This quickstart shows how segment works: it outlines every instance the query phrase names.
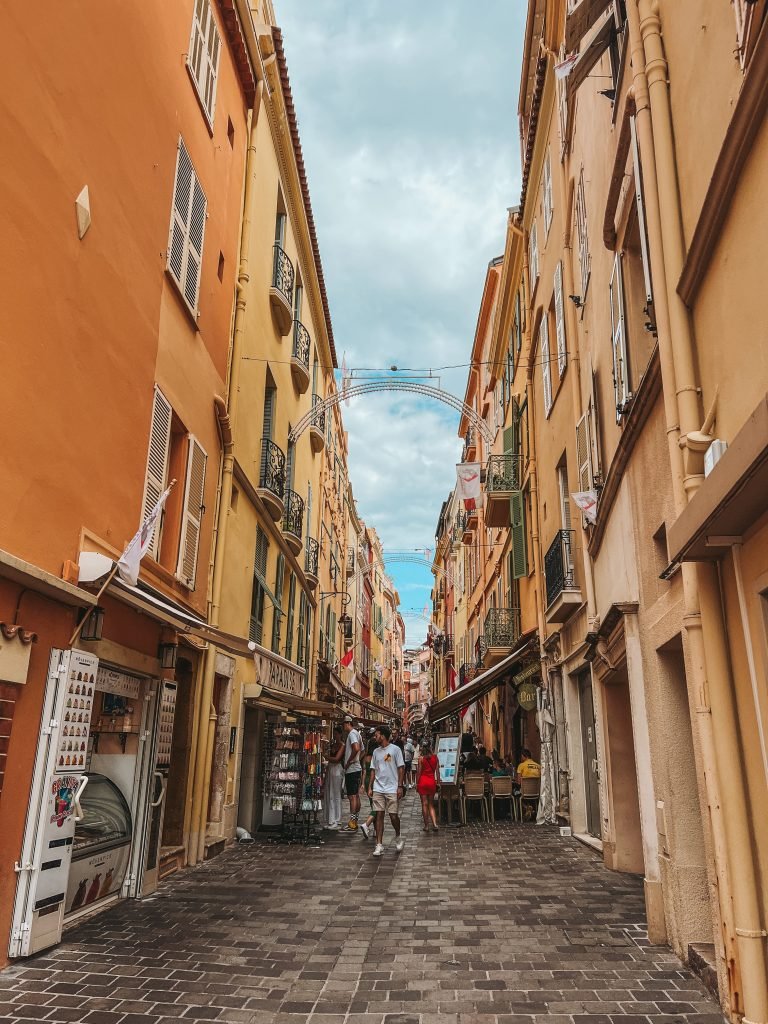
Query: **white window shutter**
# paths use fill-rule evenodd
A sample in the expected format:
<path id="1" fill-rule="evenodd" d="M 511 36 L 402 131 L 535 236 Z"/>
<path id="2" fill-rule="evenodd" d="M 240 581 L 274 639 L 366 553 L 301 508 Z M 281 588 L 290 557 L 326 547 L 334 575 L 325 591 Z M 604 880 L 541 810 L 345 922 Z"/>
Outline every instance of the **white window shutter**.
<path id="1" fill-rule="evenodd" d="M 591 452 L 589 413 L 588 411 L 578 421 L 576 427 L 576 446 L 578 469 L 578 486 L 580 491 L 589 491 L 592 487 Z"/>
<path id="2" fill-rule="evenodd" d="M 529 250 L 529 270 L 532 292 L 539 275 L 539 263 L 537 233 L 537 224 L 534 222 L 530 233 Z"/>
<path id="3" fill-rule="evenodd" d="M 177 283 L 190 310 L 196 315 L 199 293 L 200 273 L 207 207 L 207 200 L 194 170 L 182 137 L 179 138 L 171 224 L 168 248 L 167 268 Z"/>
<path id="4" fill-rule="evenodd" d="M 200 273 L 205 226 L 207 202 L 199 182 L 195 176 L 190 214 L 187 262 L 183 289 L 185 297 L 191 309 L 196 313 L 198 304 Z"/>
<path id="5" fill-rule="evenodd" d="M 156 505 L 167 484 L 172 417 L 172 407 L 160 390 L 155 386 L 149 441 L 149 447 L 142 516 L 142 522 Z M 148 550 L 151 556 L 156 559 L 159 551 L 162 521 L 160 525 L 155 528 L 152 542 Z"/>
<path id="6" fill-rule="evenodd" d="M 220 52 L 221 44 L 211 5 L 210 0 L 196 0 L 187 63 L 200 100 L 210 124 L 213 123 Z"/>
<path id="7" fill-rule="evenodd" d="M 209 27 L 206 50 L 207 58 L 206 76 L 204 86 L 203 102 L 212 123 L 214 110 L 220 51 L 220 39 L 211 8 L 209 3 Z"/>
<path id="8" fill-rule="evenodd" d="M 555 270 L 554 283 L 555 312 L 559 376 L 562 377 L 567 364 L 567 353 L 564 315 L 562 262 L 559 262 Z"/>
<path id="9" fill-rule="evenodd" d="M 583 168 L 579 178 L 576 199 L 576 221 L 578 238 L 581 286 L 581 295 L 582 305 L 586 297 L 590 273 L 590 260 L 588 244 L 588 230 Z"/>
<path id="10" fill-rule="evenodd" d="M 652 315 L 653 303 L 653 295 L 647 229 L 644 205 L 642 176 L 636 127 L 636 119 L 634 115 L 630 117 L 631 138 L 634 170 L 636 201 L 643 273 L 645 290 L 646 312 L 650 319 Z"/>
<path id="11" fill-rule="evenodd" d="M 550 152 L 548 148 L 545 158 L 543 173 L 543 208 L 545 229 L 545 233 L 548 233 L 552 221 L 553 213 L 553 203 L 552 186 L 551 163 Z"/>
<path id="12" fill-rule="evenodd" d="M 188 438 L 188 451 L 183 516 L 177 575 L 189 588 L 194 589 L 196 574 L 204 500 L 205 473 L 207 456 L 204 450 L 194 436 L 190 434 Z"/>
<path id="13" fill-rule="evenodd" d="M 616 253 L 609 288 L 612 334 L 613 375 L 616 410 L 616 419 L 618 423 L 626 410 L 625 405 L 629 398 L 625 316 L 624 311 L 622 266 L 621 265 L 621 253 Z"/>
<path id="14" fill-rule="evenodd" d="M 552 392 L 548 325 L 546 311 L 542 317 L 540 329 L 540 353 L 542 365 L 542 375 L 545 416 L 548 416 L 552 407 Z"/>

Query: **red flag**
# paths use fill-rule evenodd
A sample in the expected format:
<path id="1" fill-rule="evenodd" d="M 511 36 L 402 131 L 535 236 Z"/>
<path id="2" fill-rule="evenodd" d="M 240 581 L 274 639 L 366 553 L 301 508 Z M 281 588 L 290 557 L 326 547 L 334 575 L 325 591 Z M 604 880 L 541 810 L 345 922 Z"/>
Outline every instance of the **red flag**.
<path id="1" fill-rule="evenodd" d="M 456 688 L 456 672 L 454 668 L 450 665 L 448 673 L 448 691 L 453 693 Z"/>
<path id="2" fill-rule="evenodd" d="M 350 650 L 342 657 L 340 661 L 340 665 L 344 667 L 348 667 L 352 662 L 354 654 L 354 648 L 350 648 Z"/>

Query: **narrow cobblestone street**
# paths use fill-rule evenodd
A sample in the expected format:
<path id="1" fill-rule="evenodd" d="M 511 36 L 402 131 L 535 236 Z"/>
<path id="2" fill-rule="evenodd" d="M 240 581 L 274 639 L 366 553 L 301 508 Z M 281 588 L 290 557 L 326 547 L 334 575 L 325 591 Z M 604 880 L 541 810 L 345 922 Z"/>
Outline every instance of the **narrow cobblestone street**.
<path id="1" fill-rule="evenodd" d="M 118 1024 L 192 1019 L 257 1024 L 517 1024 L 612 1024 L 721 1024 L 720 1010 L 698 981 L 668 949 L 646 944 L 641 880 L 607 871 L 595 854 L 553 829 L 504 823 L 422 833 L 416 798 L 409 796 L 405 816 L 406 849 L 398 857 L 387 825 L 385 856 L 374 860 L 372 845 L 355 836 L 334 835 L 318 849 L 264 844 L 231 848 L 215 860 L 171 878 L 149 901 L 128 901 L 67 933 L 64 942 L 52 951 L 0 973 L 0 1021 L 38 1020 Z"/>

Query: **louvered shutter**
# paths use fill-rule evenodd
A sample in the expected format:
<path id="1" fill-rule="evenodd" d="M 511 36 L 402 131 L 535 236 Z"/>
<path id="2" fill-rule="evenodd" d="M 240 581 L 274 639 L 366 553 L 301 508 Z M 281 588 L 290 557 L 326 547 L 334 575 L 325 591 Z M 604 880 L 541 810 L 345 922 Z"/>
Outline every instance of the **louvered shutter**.
<path id="1" fill-rule="evenodd" d="M 623 293 L 623 282 L 621 260 L 621 254 L 616 253 L 613 270 L 610 281 L 609 290 L 612 333 L 613 378 L 616 410 L 616 419 L 619 423 L 625 410 L 625 404 L 629 397 L 626 343 L 626 332 Z"/>
<path id="2" fill-rule="evenodd" d="M 186 302 L 193 313 L 197 313 L 200 277 L 207 205 L 207 200 L 195 173 L 184 142 L 180 137 L 178 146 L 176 172 L 167 262 L 167 268 L 179 286 Z"/>
<path id="3" fill-rule="evenodd" d="M 634 115 L 630 117 L 631 136 L 634 170 L 636 200 L 644 282 L 646 305 L 646 311 L 650 318 L 653 314 L 653 294 L 646 221 L 645 215 L 643 193 L 642 176 L 636 128 L 636 119 Z"/>
<path id="4" fill-rule="evenodd" d="M 554 279 L 555 314 L 558 358 L 558 366 L 559 376 L 562 377 L 567 364 L 567 351 L 563 303 L 562 262 L 558 262 L 556 269 Z"/>
<path id="5" fill-rule="evenodd" d="M 547 149 L 543 171 L 543 207 L 545 230 L 547 234 L 551 225 L 553 213 L 552 185 L 550 152 Z"/>
<path id="6" fill-rule="evenodd" d="M 591 396 L 588 409 L 589 417 L 589 434 L 591 457 L 591 468 L 593 485 L 596 477 L 602 477 L 600 451 L 600 430 L 599 407 L 597 396 L 597 385 L 595 372 L 590 366 Z"/>
<path id="7" fill-rule="evenodd" d="M 578 485 L 580 491 L 589 491 L 592 487 L 592 479 L 589 413 L 588 411 L 579 420 L 576 426 L 576 447 L 578 467 Z"/>
<path id="8" fill-rule="evenodd" d="M 540 355 L 542 367 L 542 375 L 545 416 L 548 416 L 552 407 L 552 391 L 550 357 L 547 314 L 546 311 L 542 317 L 540 328 Z"/>
<path id="9" fill-rule="evenodd" d="M 187 586 L 194 590 L 204 502 L 205 473 L 207 456 L 204 450 L 191 433 L 188 437 L 188 452 L 184 506 L 177 576 Z"/>
<path id="10" fill-rule="evenodd" d="M 257 529 L 257 533 L 254 568 L 254 572 L 262 578 L 265 582 L 266 580 L 268 553 L 269 544 L 266 535 L 260 526 Z"/>
<path id="11" fill-rule="evenodd" d="M 525 526 L 524 495 L 522 491 L 514 491 L 511 495 L 510 502 L 512 553 L 512 563 L 513 577 L 517 579 L 527 576 L 527 556 Z"/>
<path id="12" fill-rule="evenodd" d="M 262 437 L 268 439 L 272 439 L 274 416 L 275 394 L 275 389 L 271 387 L 267 387 L 265 391 L 262 432 Z"/>
<path id="13" fill-rule="evenodd" d="M 538 241 L 537 240 L 537 224 L 534 222 L 530 232 L 529 245 L 529 272 L 531 284 L 531 292 L 532 292 L 539 275 Z"/>
<path id="14" fill-rule="evenodd" d="M 148 460 L 143 505 L 142 522 L 155 506 L 167 484 L 172 417 L 172 407 L 160 390 L 155 386 L 150 430 Z M 148 550 L 152 557 L 156 559 L 159 551 L 162 523 L 162 519 L 160 525 L 155 528 L 152 542 Z"/>
<path id="15" fill-rule="evenodd" d="M 197 313 L 202 254 L 205 226 L 207 203 L 205 195 L 196 177 L 195 178 L 192 192 L 187 253 L 187 261 L 183 288 L 185 297 L 192 311 Z"/>
<path id="16" fill-rule="evenodd" d="M 213 123 L 217 80 L 220 54 L 220 38 L 211 7 L 210 0 L 196 0 L 188 58 L 187 62 L 200 99 L 210 124 Z"/>

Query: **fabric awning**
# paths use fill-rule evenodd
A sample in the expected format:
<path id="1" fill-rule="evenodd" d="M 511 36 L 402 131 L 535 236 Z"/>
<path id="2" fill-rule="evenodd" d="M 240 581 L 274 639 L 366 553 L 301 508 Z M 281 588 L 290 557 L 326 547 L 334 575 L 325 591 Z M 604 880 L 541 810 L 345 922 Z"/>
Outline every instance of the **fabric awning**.
<path id="1" fill-rule="evenodd" d="M 428 710 L 429 723 L 434 724 L 460 711 L 499 685 L 514 667 L 521 657 L 531 649 L 537 632 L 532 631 L 520 638 L 517 647 L 505 658 L 495 666 L 484 672 L 468 683 L 432 704 Z"/>

